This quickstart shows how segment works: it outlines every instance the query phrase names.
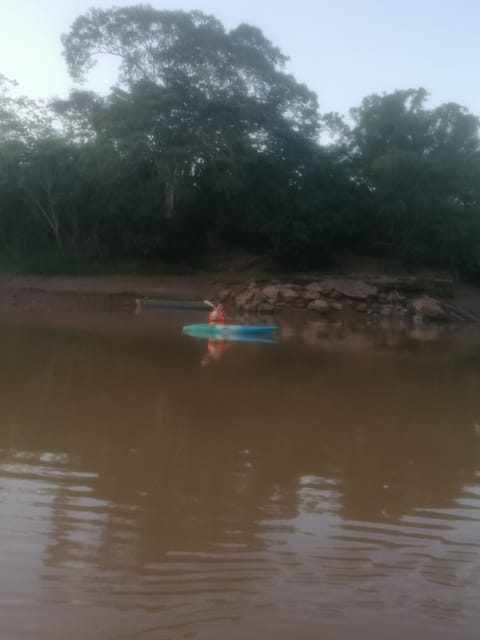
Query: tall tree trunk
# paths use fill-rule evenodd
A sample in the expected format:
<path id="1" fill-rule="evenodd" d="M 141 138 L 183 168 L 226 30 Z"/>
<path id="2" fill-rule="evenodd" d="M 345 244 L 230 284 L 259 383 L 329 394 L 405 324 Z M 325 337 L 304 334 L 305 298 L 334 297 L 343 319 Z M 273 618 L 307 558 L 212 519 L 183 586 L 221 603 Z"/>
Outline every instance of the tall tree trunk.
<path id="1" fill-rule="evenodd" d="M 166 179 L 165 188 L 165 219 L 174 219 L 176 212 L 178 177 L 178 167 L 176 161 L 173 162 L 173 167 L 169 168 Z"/>
<path id="2" fill-rule="evenodd" d="M 60 221 L 57 212 L 54 200 L 52 196 L 50 183 L 47 179 L 44 185 L 46 204 L 42 204 L 41 199 L 37 197 L 31 192 L 29 194 L 35 207 L 40 213 L 46 223 L 54 238 L 56 250 L 60 251 L 62 247 L 62 241 L 60 231 Z"/>

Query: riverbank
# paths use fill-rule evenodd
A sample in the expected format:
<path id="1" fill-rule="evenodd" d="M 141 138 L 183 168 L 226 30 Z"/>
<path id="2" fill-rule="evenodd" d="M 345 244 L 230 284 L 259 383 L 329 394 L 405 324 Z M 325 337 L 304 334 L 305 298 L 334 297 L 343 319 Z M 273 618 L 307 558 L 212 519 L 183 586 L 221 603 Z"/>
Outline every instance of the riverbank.
<path id="1" fill-rule="evenodd" d="M 0 309 L 14 309 L 25 311 L 56 309 L 74 310 L 96 307 L 104 309 L 130 309 L 143 300 L 176 301 L 211 299 L 215 302 L 222 301 L 231 315 L 283 314 L 287 312 L 302 312 L 311 317 L 338 322 L 360 321 L 369 324 L 373 322 L 418 323 L 446 323 L 457 322 L 480 324 L 480 289 L 457 284 L 443 274 L 368 273 L 274 274 L 252 270 L 235 272 L 204 272 L 187 275 L 138 276 L 124 275 L 89 277 L 56 277 L 30 276 L 0 277 Z"/>

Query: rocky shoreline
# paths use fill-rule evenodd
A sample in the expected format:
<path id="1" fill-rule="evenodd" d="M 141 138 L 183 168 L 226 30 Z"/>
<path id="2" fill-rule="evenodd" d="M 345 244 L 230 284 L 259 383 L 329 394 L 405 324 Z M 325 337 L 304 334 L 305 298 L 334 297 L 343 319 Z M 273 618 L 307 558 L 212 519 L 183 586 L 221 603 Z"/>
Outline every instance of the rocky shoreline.
<path id="1" fill-rule="evenodd" d="M 477 323 L 480 319 L 468 312 L 456 306 L 449 301 L 451 289 L 448 281 L 433 281 L 426 283 L 413 278 L 402 281 L 385 279 L 374 283 L 359 279 L 331 277 L 305 282 L 285 282 L 278 280 L 262 282 L 253 281 L 236 289 L 220 288 L 217 292 L 217 298 L 228 307 L 238 312 L 250 314 L 272 314 L 286 310 L 303 310 L 314 316 L 335 320 L 350 318 L 364 318 L 368 325 L 378 320 L 413 324 L 465 322 Z M 431 293 L 432 288 L 444 295 L 434 297 Z"/>
<path id="2" fill-rule="evenodd" d="M 185 302 L 195 302 L 199 306 L 204 299 L 225 303 L 229 317 L 247 322 L 255 320 L 269 322 L 273 313 L 278 322 L 291 316 L 331 324 L 374 326 L 378 324 L 396 328 L 424 325 L 480 325 L 480 290 L 455 284 L 449 277 L 435 275 L 375 274 L 362 275 L 324 274 L 295 274 L 271 276 L 265 273 L 212 273 L 206 272 L 191 276 L 162 276 L 144 277 L 132 276 L 49 278 L 35 276 L 0 278 L 0 310 L 33 312 L 53 309 L 71 311 L 94 309 L 131 311 L 139 299 L 163 303 L 158 307 L 187 308 Z"/>

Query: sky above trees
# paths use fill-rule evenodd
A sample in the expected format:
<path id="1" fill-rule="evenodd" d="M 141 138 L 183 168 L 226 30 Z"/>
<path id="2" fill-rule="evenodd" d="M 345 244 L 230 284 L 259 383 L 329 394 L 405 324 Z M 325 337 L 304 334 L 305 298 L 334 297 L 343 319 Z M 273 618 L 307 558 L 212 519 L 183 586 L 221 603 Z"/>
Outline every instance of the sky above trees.
<path id="1" fill-rule="evenodd" d="M 216 16 L 230 29 L 245 21 L 258 27 L 290 58 L 288 70 L 318 94 L 321 111 L 347 112 L 368 94 L 422 86 L 430 92 L 430 105 L 451 101 L 464 105 L 476 114 L 480 113 L 480 95 L 476 87 L 477 63 L 480 50 L 477 29 L 480 19 L 480 4 L 470 0 L 405 0 L 401 3 L 391 0 L 246 0 L 235 2 L 220 0 L 153 0 L 149 3 L 157 9 L 198 9 Z M 103 8 L 136 4 L 130 0 L 0 0 L 0 72 L 18 81 L 22 92 L 35 98 L 67 95 L 72 82 L 62 55 L 61 34 L 67 32 L 75 18 L 92 6 Z M 117 75 L 113 61 L 104 60 L 88 78 L 88 88 L 107 94 Z"/>

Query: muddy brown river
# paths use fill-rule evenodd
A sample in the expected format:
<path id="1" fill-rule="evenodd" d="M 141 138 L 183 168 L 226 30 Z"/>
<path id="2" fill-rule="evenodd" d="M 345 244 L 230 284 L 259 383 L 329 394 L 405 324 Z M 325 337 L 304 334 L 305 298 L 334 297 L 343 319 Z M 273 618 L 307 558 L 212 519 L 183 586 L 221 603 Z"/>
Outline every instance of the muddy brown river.
<path id="1" fill-rule="evenodd" d="M 0 640 L 151 640 L 161 639 L 238 640 L 274 639 L 471 640 L 480 636 L 480 347 L 433 336 L 333 333 L 318 325 L 283 329 L 277 344 L 224 343 L 216 346 L 181 334 L 181 325 L 199 319 L 173 313 L 132 315 L 85 317 L 4 317 L 0 322 Z"/>

